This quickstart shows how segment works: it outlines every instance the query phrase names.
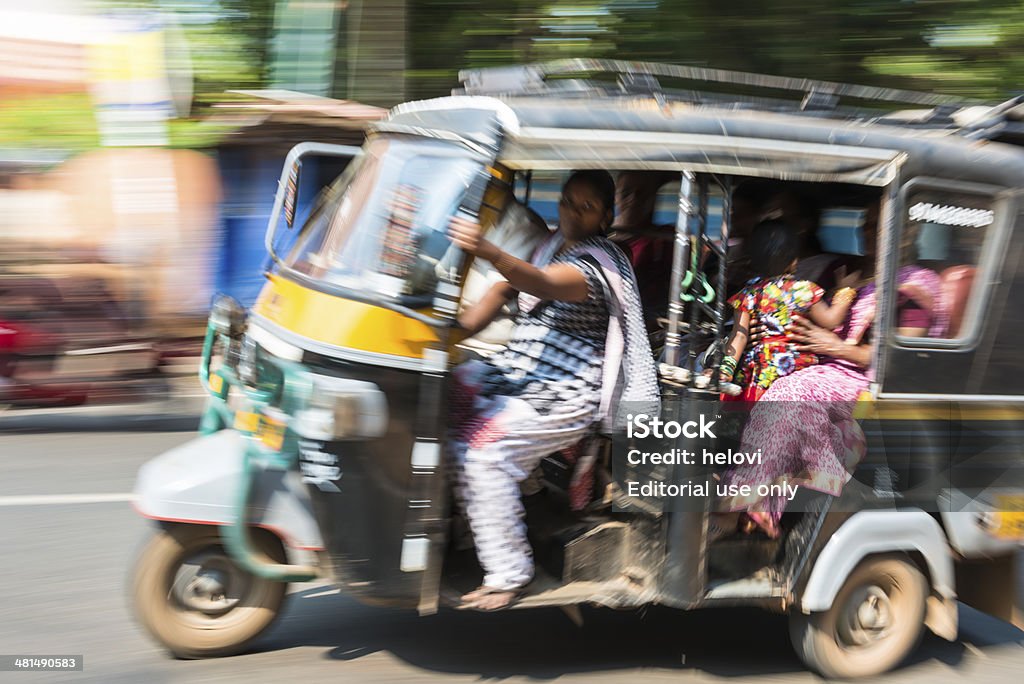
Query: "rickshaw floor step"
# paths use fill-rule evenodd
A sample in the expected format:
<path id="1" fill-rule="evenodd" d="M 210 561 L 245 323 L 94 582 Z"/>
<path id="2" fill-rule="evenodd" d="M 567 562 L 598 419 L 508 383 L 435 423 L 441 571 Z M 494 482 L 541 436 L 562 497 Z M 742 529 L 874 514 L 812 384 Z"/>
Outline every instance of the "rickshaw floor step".
<path id="1" fill-rule="evenodd" d="M 784 596 L 787 590 L 784 583 L 780 581 L 778 572 L 772 568 L 763 568 L 757 572 L 742 579 L 712 582 L 705 596 L 705 600 L 721 600 L 759 598 L 776 598 Z"/>
<path id="2" fill-rule="evenodd" d="M 622 577 L 607 581 L 578 581 L 565 584 L 555 578 L 539 578 L 529 585 L 526 593 L 512 607 L 512 609 L 569 605 L 591 603 L 613 608 L 638 605 L 642 602 L 643 592 L 637 585 L 626 578 Z"/>
<path id="3" fill-rule="evenodd" d="M 745 535 L 716 542 L 709 548 L 708 559 L 709 572 L 713 580 L 734 580 L 751 576 L 764 568 L 771 566 L 778 552 L 780 542 L 776 540 L 752 538 Z"/>
<path id="4" fill-rule="evenodd" d="M 641 605 L 652 600 L 637 584 L 624 577 L 603 582 L 589 581 L 580 581 L 564 584 L 558 579 L 545 575 L 540 575 L 527 586 L 524 594 L 517 599 L 508 609 L 552 607 L 589 603 L 611 608 L 621 608 Z M 457 607 L 462 593 L 449 586 L 441 594 L 441 602 L 450 607 Z"/>

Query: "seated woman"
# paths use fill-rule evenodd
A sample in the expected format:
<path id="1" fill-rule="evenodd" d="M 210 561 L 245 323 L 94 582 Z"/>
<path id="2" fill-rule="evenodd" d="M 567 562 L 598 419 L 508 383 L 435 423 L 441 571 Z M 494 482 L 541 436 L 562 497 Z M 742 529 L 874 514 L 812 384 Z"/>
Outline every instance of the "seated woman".
<path id="1" fill-rule="evenodd" d="M 804 316 L 817 324 L 830 329 L 840 325 L 848 313 L 855 294 L 853 288 L 845 287 L 835 294 L 830 305 L 824 301 L 825 291 L 812 281 L 799 280 L 793 275 L 799 264 L 800 237 L 794 228 L 778 221 L 765 221 L 756 227 L 750 240 L 751 264 L 756 274 L 740 292 L 728 301 L 736 310 L 734 327 L 721 366 L 720 379 L 729 384 L 722 386 L 728 394 L 742 394 L 743 399 L 756 402 L 776 380 L 818 362 L 816 355 L 793 351 L 784 333 L 785 326 L 795 317 Z M 756 342 L 750 340 L 749 327 L 753 318 L 758 318 L 767 330 L 764 336 Z"/>
<path id="2" fill-rule="evenodd" d="M 463 607 L 490 610 L 507 607 L 533 577 L 534 569 L 518 484 L 528 476 L 544 456 L 575 443 L 591 432 L 595 423 L 608 418 L 613 400 L 658 402 L 658 387 L 654 364 L 644 328 L 635 278 L 625 255 L 603 235 L 612 221 L 614 183 L 605 171 L 575 172 L 563 187 L 559 208 L 559 228 L 538 250 L 531 263 L 509 256 L 481 237 L 478 223 L 455 219 L 450 230 L 453 242 L 469 253 L 492 262 L 507 281 L 498 283 L 476 305 L 459 316 L 459 324 L 472 333 L 483 328 L 510 298 L 518 293 L 519 312 L 508 348 L 483 361 L 469 361 L 455 369 L 452 403 L 453 423 L 449 439 L 455 473 L 454 492 L 465 513 L 485 575 L 482 587 L 462 597 Z"/>
<path id="3" fill-rule="evenodd" d="M 823 247 L 819 238 L 822 216 L 822 208 L 820 199 L 812 187 L 788 184 L 768 199 L 763 208 L 762 213 L 763 218 L 777 217 L 783 221 L 795 227 L 802 235 L 802 245 L 799 264 L 795 274 L 799 279 L 813 281 L 827 291 L 835 288 L 851 269 L 851 256 L 826 252 Z"/>
<path id="4" fill-rule="evenodd" d="M 838 334 L 801 318 L 793 322 L 789 335 L 797 351 L 820 355 L 822 362 L 777 379 L 755 404 L 743 433 L 742 451 L 762 453 L 761 464 L 735 468 L 723 474 L 724 484 L 749 485 L 755 494 L 725 498 L 718 503 L 721 513 L 711 516 L 709 535 L 711 541 L 734 533 L 741 521 L 740 512 L 749 523 L 745 530 L 759 528 L 772 539 L 780 535 L 779 523 L 786 503 L 785 497 L 761 497 L 756 494 L 758 485 L 787 483 L 838 496 L 865 453 L 865 437 L 853 417 L 854 404 L 869 383 L 873 323 L 878 305 L 874 274 L 877 221 L 868 221 L 864 226 L 864 268 L 868 282 L 858 289 L 856 300 Z M 926 295 L 940 291 L 940 279 L 934 271 L 909 263 L 898 270 L 896 279 L 899 290 L 899 325 L 901 334 L 941 337 L 948 324 L 948 315 L 943 299 Z"/>

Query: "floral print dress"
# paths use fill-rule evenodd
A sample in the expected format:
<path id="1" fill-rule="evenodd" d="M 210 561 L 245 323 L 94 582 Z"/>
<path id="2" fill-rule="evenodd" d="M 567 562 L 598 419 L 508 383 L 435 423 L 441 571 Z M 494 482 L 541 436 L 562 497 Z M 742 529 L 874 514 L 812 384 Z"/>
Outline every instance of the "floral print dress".
<path id="1" fill-rule="evenodd" d="M 779 379 L 753 407 L 743 432 L 741 452 L 763 454 L 759 465 L 733 467 L 724 474 L 722 483 L 739 487 L 749 485 L 751 494 L 721 498 L 719 512 L 742 511 L 772 538 L 778 536 L 781 517 L 787 503 L 785 496 L 764 493 L 758 488 L 783 482 L 838 497 L 866 452 L 867 443 L 863 430 L 853 416 L 857 400 L 869 386 L 870 371 L 847 361 L 824 357 L 821 363 Z M 844 324 L 838 331 L 843 340 L 858 342 L 869 339 L 875 318 L 877 302 L 876 286 L 873 282 L 861 288 Z M 896 281 L 898 288 L 914 292 L 941 292 L 941 281 L 937 273 L 911 264 L 898 270 Z M 918 302 L 927 319 L 921 326 L 929 328 L 929 337 L 940 338 L 948 331 L 949 317 L 947 304 L 940 298 Z M 902 325 L 907 322 L 905 308 L 898 311 L 898 319 Z"/>
<path id="2" fill-rule="evenodd" d="M 766 331 L 760 341 L 748 345 L 737 367 L 733 382 L 744 387 L 741 400 L 754 401 L 762 396 L 775 380 L 818 363 L 818 357 L 811 353 L 794 351 L 786 336 L 786 327 L 793 319 L 794 314 L 804 314 L 823 297 L 824 291 L 813 282 L 797 279 L 789 274 L 772 278 L 755 278 L 729 300 L 736 310 L 749 312 L 752 321 L 760 319 Z"/>

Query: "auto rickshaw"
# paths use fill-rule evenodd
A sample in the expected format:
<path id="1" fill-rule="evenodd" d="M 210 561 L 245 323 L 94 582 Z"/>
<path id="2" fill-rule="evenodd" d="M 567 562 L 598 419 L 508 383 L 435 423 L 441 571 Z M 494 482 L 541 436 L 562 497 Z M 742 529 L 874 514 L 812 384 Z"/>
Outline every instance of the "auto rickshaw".
<path id="1" fill-rule="evenodd" d="M 1019 435 L 1024 415 L 1018 342 L 1022 321 L 1024 225 L 1022 206 L 1024 103 L 984 106 L 936 95 L 655 64 L 574 60 L 549 64 L 465 72 L 453 96 L 398 106 L 371 130 L 362 149 L 303 142 L 285 160 L 265 243 L 274 265 L 252 310 L 220 298 L 210 314 L 200 375 L 211 396 L 196 439 L 145 464 L 138 476 L 136 510 L 154 521 L 153 536 L 136 563 L 131 587 L 138 619 L 153 637 L 179 657 L 210 657 L 237 653 L 265 630 L 282 607 L 288 583 L 326 578 L 365 603 L 435 612 L 473 576 L 472 562 L 453 548 L 444 455 L 448 378 L 463 343 L 453 325 L 469 266 L 446 237 L 451 217 L 462 212 L 491 227 L 517 202 L 530 206 L 531 175 L 590 168 L 678 172 L 672 279 L 664 285 L 667 308 L 661 364 L 665 418 L 681 420 L 719 407 L 718 376 L 698 373 L 698 363 L 716 369 L 721 341 L 727 331 L 727 255 L 734 189 L 752 179 L 804 184 L 839 211 L 881 207 L 876 272 L 880 291 L 870 387 L 856 407 L 870 449 L 840 497 L 812 496 L 786 516 L 781 539 L 735 538 L 709 545 L 706 526 L 712 503 L 675 511 L 602 480 L 587 515 L 574 514 L 557 494 L 528 516 L 539 576 L 513 608 L 590 604 L 621 609 L 656 604 L 679 608 L 749 605 L 789 614 L 794 648 L 808 666 L 826 676 L 857 677 L 886 671 L 906 659 L 926 628 L 948 640 L 956 639 L 958 599 L 1009 620 L 1014 616 L 1014 555 L 1024 535 Z M 896 327 L 894 275 L 903 251 L 914 242 L 941 274 L 951 322 L 941 338 L 905 335 Z M 352 158 L 346 170 L 321 196 L 305 225 L 292 229 L 298 175 L 308 154 Z M 651 471 L 665 483 L 693 478 L 693 470 L 676 465 Z M 544 471 L 548 488 L 558 492 L 557 458 Z M 717 255 L 718 267 L 701 269 L 697 256 Z"/>

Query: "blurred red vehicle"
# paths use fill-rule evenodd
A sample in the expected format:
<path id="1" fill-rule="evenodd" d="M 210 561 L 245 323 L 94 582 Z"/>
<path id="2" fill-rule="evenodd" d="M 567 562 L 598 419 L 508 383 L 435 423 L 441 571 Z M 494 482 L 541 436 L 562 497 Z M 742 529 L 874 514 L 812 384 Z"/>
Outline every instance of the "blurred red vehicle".
<path id="1" fill-rule="evenodd" d="M 9 407 L 40 407 L 71 406 L 86 403 L 120 403 L 166 395 L 167 386 L 160 369 L 160 355 L 155 344 L 143 332 L 143 321 L 129 314 L 111 293 L 103 279 L 89 276 L 56 276 L 25 274 L 0 275 L 0 404 Z"/>

